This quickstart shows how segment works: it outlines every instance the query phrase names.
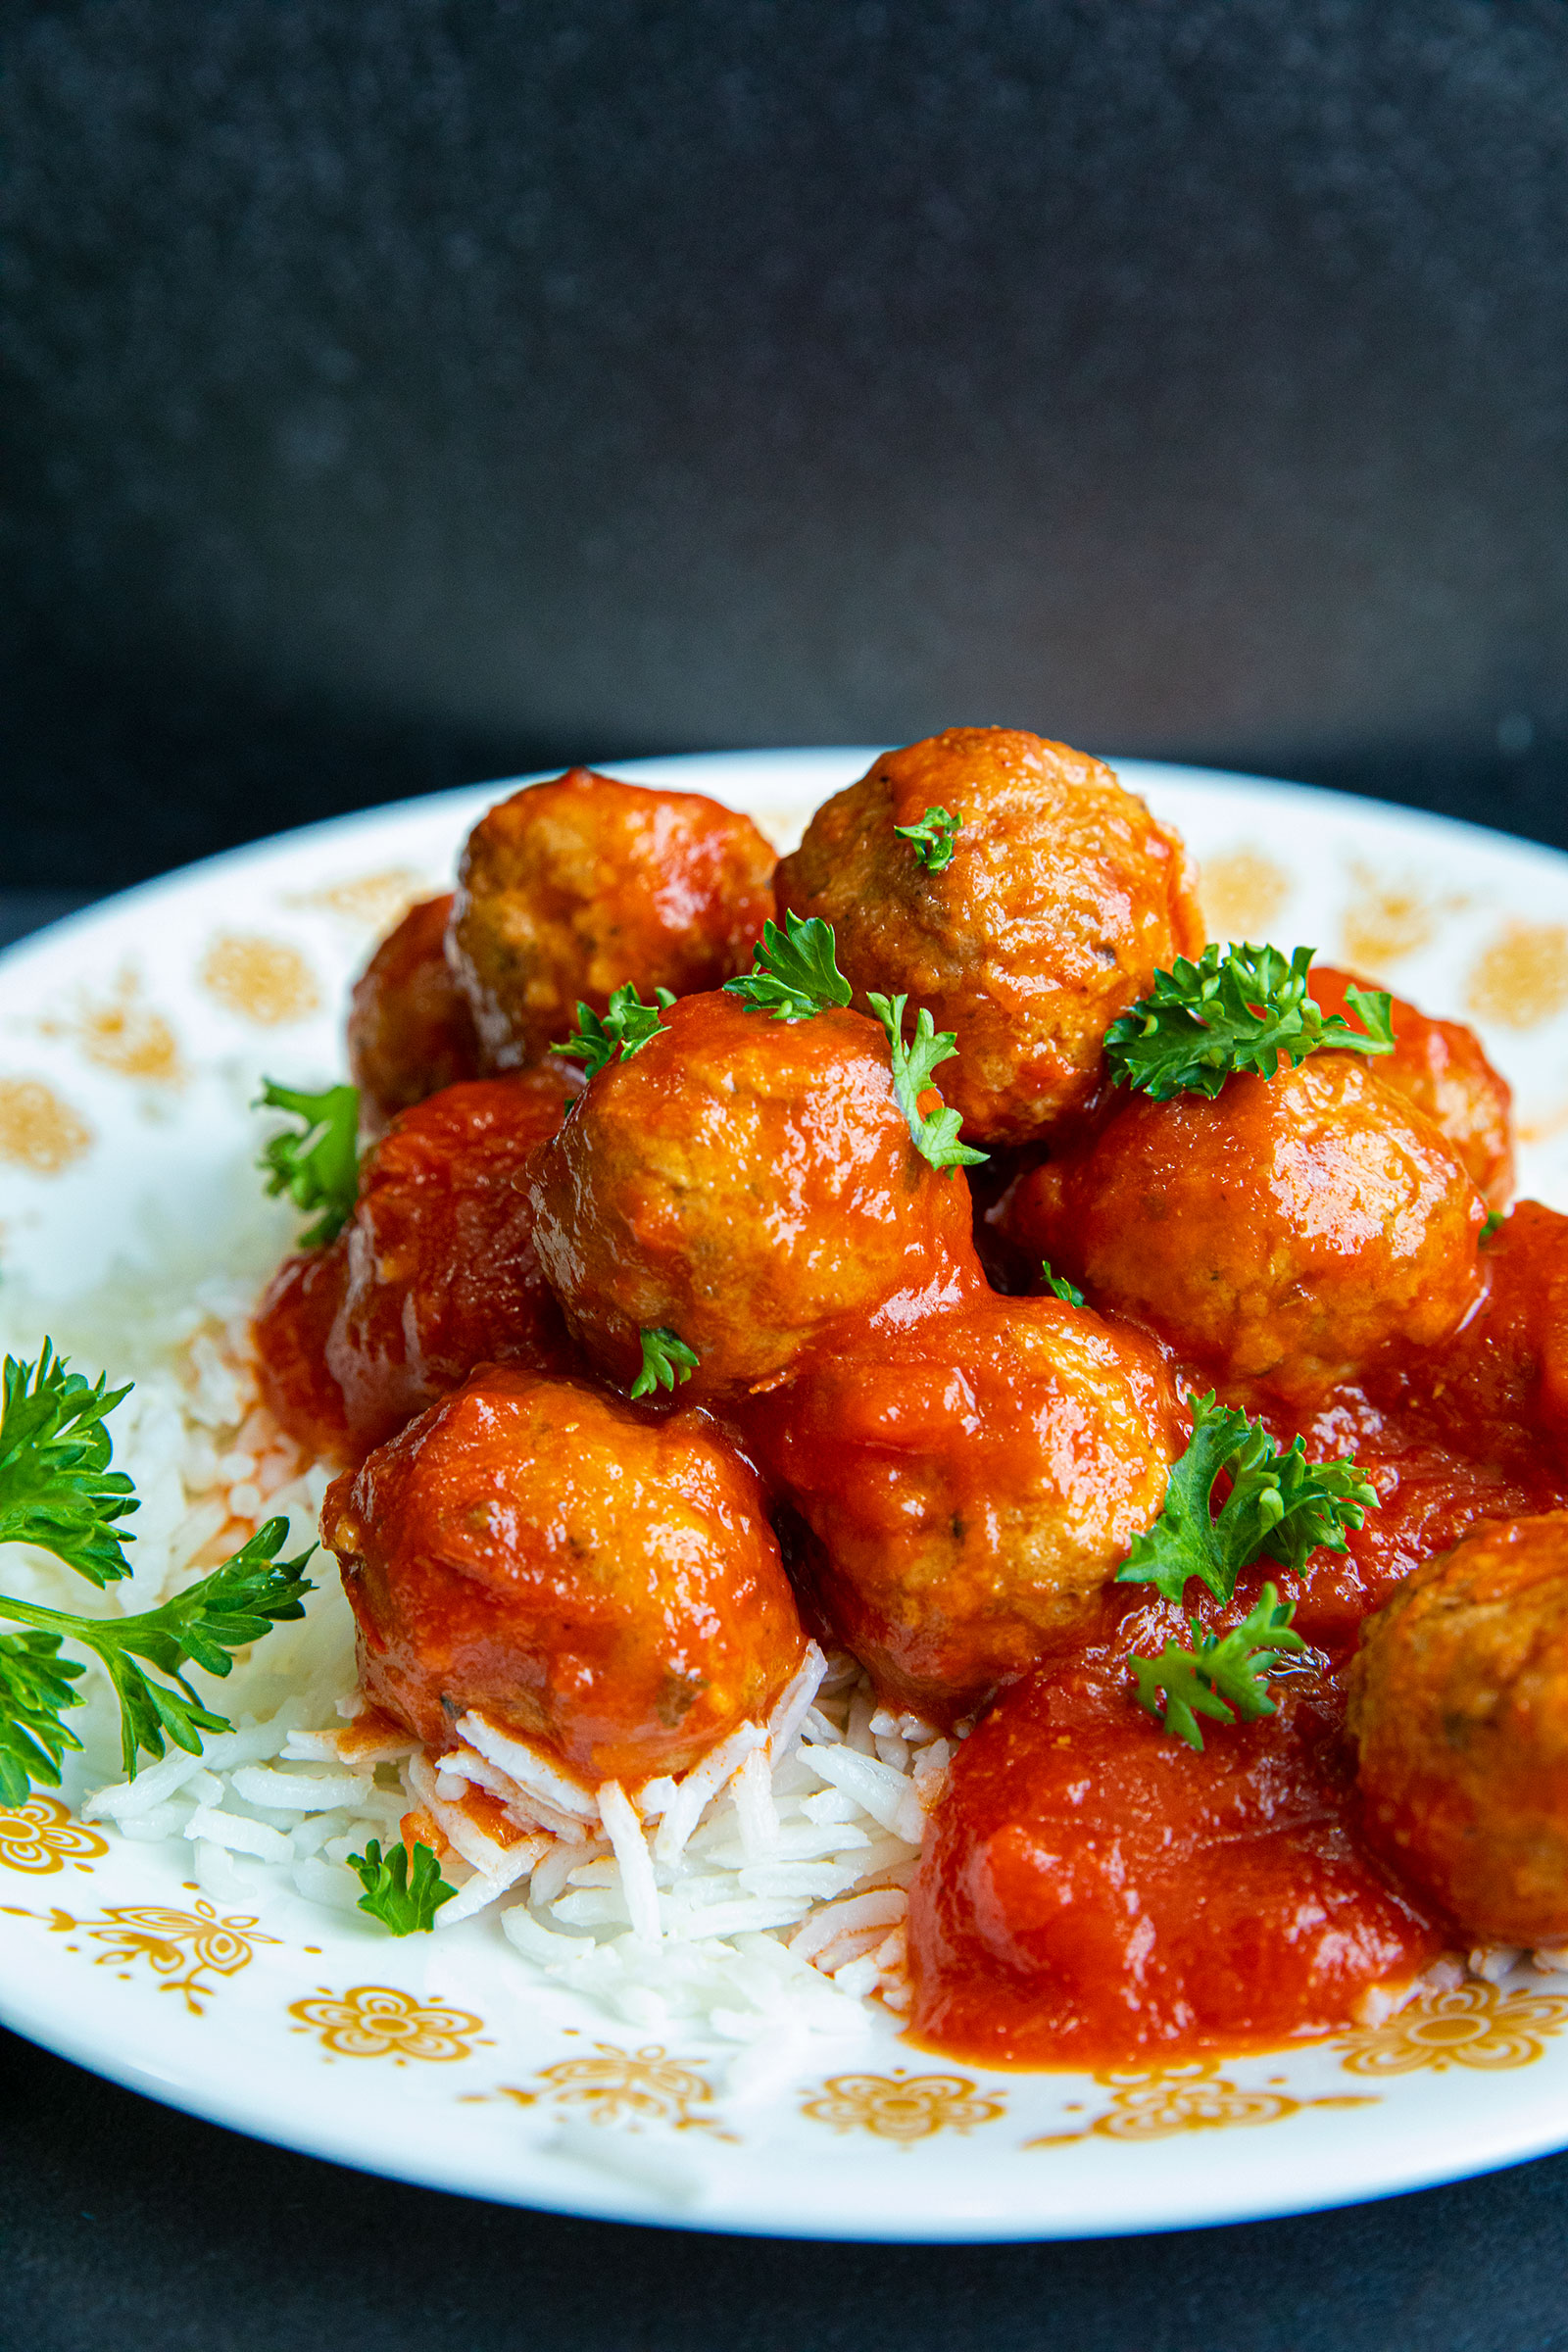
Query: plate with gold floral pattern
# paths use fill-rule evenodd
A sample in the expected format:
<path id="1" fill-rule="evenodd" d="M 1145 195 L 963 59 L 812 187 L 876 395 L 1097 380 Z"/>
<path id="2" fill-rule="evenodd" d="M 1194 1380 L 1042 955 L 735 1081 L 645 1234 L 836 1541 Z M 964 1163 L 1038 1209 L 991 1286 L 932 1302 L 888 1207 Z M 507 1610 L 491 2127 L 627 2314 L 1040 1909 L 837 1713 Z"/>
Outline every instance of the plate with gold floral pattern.
<path id="1" fill-rule="evenodd" d="M 1306 2210 L 1433 2184 L 1568 2145 L 1568 1977 L 1505 1952 L 1450 1968 L 1398 2013 L 1287 2049 L 1088 2074 L 993 2070 L 914 2046 L 888 1992 L 900 1872 L 887 1868 L 833 1970 L 793 1924 L 737 1926 L 719 1976 L 675 1938 L 651 1961 L 615 1905 L 609 1845 L 594 1850 L 574 1892 L 572 1964 L 554 1958 L 518 1888 L 427 1933 L 394 1938 L 343 1895 L 345 1844 L 398 1816 L 397 1757 L 346 1765 L 328 1742 L 353 1651 L 345 1605 L 323 1578 L 299 1626 L 280 1626 L 226 1684 L 199 1685 L 235 1727 L 195 1756 L 143 1765 L 133 1801 L 121 1787 L 112 1707 L 92 1695 L 63 1780 L 0 1810 L 0 2019 L 44 2046 L 156 2098 L 259 2137 L 444 2189 L 602 2218 L 801 2236 L 931 2240 L 1030 2238 L 1163 2230 Z M 325 1479 L 281 1449 L 261 1421 L 244 1348 L 245 1309 L 295 1232 L 288 1205 L 261 1195 L 255 1101 L 264 1078 L 314 1089 L 341 1076 L 345 997 L 373 941 L 412 903 L 446 887 L 465 832 L 505 788 L 492 785 L 329 822 L 217 858 L 106 902 L 0 958 L 0 1339 L 32 1356 L 46 1329 L 80 1368 L 137 1382 L 110 1425 L 141 1499 L 130 1606 L 149 1607 L 270 1513 L 308 1533 Z M 1437 1013 L 1470 1021 L 1515 1091 L 1521 1193 L 1568 1208 L 1568 858 L 1516 840 L 1328 792 L 1130 760 L 1117 770 L 1194 851 L 1211 936 L 1302 942 Z M 706 792 L 753 815 L 779 847 L 875 754 L 851 749 L 636 762 L 613 773 Z M 47 1603 L 61 1589 L 40 1554 L 5 1546 L 0 1589 Z M 849 1768 L 809 1820 L 861 1821 Z M 909 1826 L 896 1809 L 861 1841 Z"/>

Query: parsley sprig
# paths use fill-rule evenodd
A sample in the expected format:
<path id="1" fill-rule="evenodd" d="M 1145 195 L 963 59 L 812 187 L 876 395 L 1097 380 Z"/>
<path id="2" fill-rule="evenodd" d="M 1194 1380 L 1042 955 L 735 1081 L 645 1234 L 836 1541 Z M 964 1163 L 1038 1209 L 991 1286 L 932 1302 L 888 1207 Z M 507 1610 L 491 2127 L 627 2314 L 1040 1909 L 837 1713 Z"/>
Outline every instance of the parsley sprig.
<path id="1" fill-rule="evenodd" d="M 1133 1657 L 1138 1703 L 1161 1721 L 1165 1729 L 1200 1752 L 1203 1742 L 1200 1714 L 1223 1724 L 1268 1716 L 1278 1710 L 1264 1688 L 1267 1678 L 1277 1670 L 1282 1654 L 1305 1651 L 1307 1644 L 1292 1628 L 1295 1603 L 1281 1602 L 1275 1585 L 1266 1582 L 1256 1605 L 1238 1626 L 1221 1635 L 1203 1633 L 1196 1620 L 1190 1620 L 1193 1647 L 1189 1649 L 1168 1641 L 1158 1658 Z"/>
<path id="2" fill-rule="evenodd" d="M 1295 1067 L 1315 1051 L 1332 1048 L 1379 1055 L 1395 1050 L 1389 994 L 1348 987 L 1345 999 L 1366 1026 L 1359 1032 L 1339 1014 L 1326 1015 L 1308 994 L 1308 970 L 1316 950 L 1298 946 L 1288 958 L 1273 946 L 1233 945 L 1223 950 L 1212 942 L 1197 962 L 1180 957 L 1169 971 L 1156 970 L 1153 989 L 1109 1026 L 1103 1040 L 1112 1080 L 1163 1102 L 1186 1091 L 1215 1097 L 1230 1074 L 1250 1072 L 1266 1079 L 1275 1076 L 1282 1054 Z"/>
<path id="3" fill-rule="evenodd" d="M 919 1009 L 913 1041 L 906 1045 L 902 1032 L 907 995 L 892 998 L 871 992 L 866 1000 L 886 1031 L 892 1058 L 894 1091 L 917 1150 L 934 1167 L 950 1170 L 986 1162 L 988 1153 L 958 1142 L 961 1114 L 950 1105 L 925 1114 L 919 1110 L 919 1096 L 933 1084 L 933 1072 L 941 1063 L 956 1055 L 956 1038 L 954 1032 L 935 1033 L 931 1011 L 923 1007 Z"/>
<path id="4" fill-rule="evenodd" d="M 642 1367 L 628 1394 L 633 1400 L 651 1395 L 660 1386 L 672 1393 L 677 1384 L 687 1381 L 700 1362 L 699 1354 L 667 1327 L 654 1327 L 641 1330 Z"/>
<path id="5" fill-rule="evenodd" d="M 1065 1278 L 1056 1275 L 1053 1270 L 1049 1260 L 1042 1259 L 1041 1264 L 1042 1277 L 1047 1290 L 1058 1299 L 1075 1307 L 1082 1308 L 1086 1304 L 1085 1296 L 1081 1289 Z"/>
<path id="6" fill-rule="evenodd" d="M 944 807 L 928 807 L 918 823 L 894 826 L 895 835 L 912 843 L 918 863 L 930 873 L 944 871 L 952 860 L 956 837 L 963 823 L 962 812 L 952 813 Z"/>
<path id="7" fill-rule="evenodd" d="M 660 1030 L 662 1013 L 675 1002 L 673 991 L 656 985 L 654 1005 L 643 1004 L 635 983 L 626 982 L 612 993 L 605 1016 L 599 1016 L 587 1003 L 578 1001 L 576 1036 L 549 1047 L 548 1051 L 580 1063 L 590 1081 L 614 1058 L 629 1059 Z"/>
<path id="8" fill-rule="evenodd" d="M 128 1539 L 115 1524 L 139 1508 L 129 1478 L 109 1468 L 113 1446 L 104 1419 L 129 1392 L 129 1385 L 111 1390 L 106 1374 L 93 1383 L 71 1371 L 46 1338 L 35 1365 L 7 1355 L 3 1372 L 3 1406 L 0 1410 L 0 1543 L 27 1543 L 43 1547 L 100 1588 L 131 1573 L 122 1546 Z"/>
<path id="9" fill-rule="evenodd" d="M 1223 1606 L 1232 1598 L 1240 1572 L 1263 1554 L 1298 1571 L 1314 1548 L 1348 1549 L 1347 1529 L 1358 1529 L 1377 1500 L 1376 1491 L 1351 1459 L 1309 1464 L 1299 1435 L 1284 1453 L 1276 1451 L 1265 1429 L 1232 1408 L 1220 1406 L 1212 1394 L 1191 1399 L 1194 1431 L 1187 1448 L 1170 1473 L 1164 1504 L 1152 1527 L 1136 1538 L 1117 1581 L 1152 1582 L 1166 1598 L 1179 1601 L 1195 1576 Z M 1211 1511 L 1212 1491 L 1222 1471 L 1230 1472 L 1231 1489 L 1217 1514 Z"/>
<path id="10" fill-rule="evenodd" d="M 356 1907 L 380 1921 L 395 1937 L 433 1930 L 436 1911 L 459 1891 L 442 1876 L 435 1851 L 420 1840 L 414 1843 L 412 1865 L 408 1848 L 399 1842 L 384 1859 L 379 1840 L 369 1839 L 365 1853 L 347 1857 L 365 1888 Z"/>
<path id="11" fill-rule="evenodd" d="M 803 918 L 786 909 L 783 928 L 771 921 L 764 922 L 761 940 L 755 946 L 753 970 L 723 983 L 724 992 L 734 995 L 751 1010 L 767 1012 L 774 1020 L 799 1021 L 831 1006 L 849 1006 L 853 994 L 851 984 L 837 966 L 834 927 L 818 917 Z"/>
<path id="12" fill-rule="evenodd" d="M 60 1716 L 83 1702 L 73 1685 L 83 1669 L 56 1655 L 67 1638 L 89 1649 L 106 1671 L 120 1702 L 123 1770 L 133 1780 L 141 1751 L 162 1758 L 168 1741 L 191 1755 L 202 1752 L 202 1735 L 233 1728 L 202 1702 L 180 1669 L 193 1664 L 220 1678 L 231 1670 L 233 1652 L 264 1637 L 277 1621 L 301 1618 L 310 1581 L 302 1574 L 310 1553 L 282 1562 L 275 1558 L 287 1534 L 288 1521 L 280 1517 L 268 1521 L 227 1562 L 155 1610 L 119 1618 L 87 1618 L 0 1594 L 0 1617 L 36 1629 L 31 1636 L 0 1641 L 0 1802 L 22 1802 L 29 1776 L 58 1786 L 61 1755 L 81 1745 Z M 138 1660 L 153 1666 L 168 1681 L 150 1678 Z"/>
<path id="13" fill-rule="evenodd" d="M 302 1129 L 281 1131 L 266 1143 L 256 1164 L 268 1175 L 267 1192 L 272 1197 L 286 1192 L 300 1209 L 323 1212 L 302 1238 L 303 1248 L 323 1247 L 336 1237 L 353 1212 L 358 1191 L 359 1092 L 353 1085 L 338 1085 L 313 1093 L 287 1088 L 267 1079 L 254 1107 L 279 1109 L 305 1122 Z"/>

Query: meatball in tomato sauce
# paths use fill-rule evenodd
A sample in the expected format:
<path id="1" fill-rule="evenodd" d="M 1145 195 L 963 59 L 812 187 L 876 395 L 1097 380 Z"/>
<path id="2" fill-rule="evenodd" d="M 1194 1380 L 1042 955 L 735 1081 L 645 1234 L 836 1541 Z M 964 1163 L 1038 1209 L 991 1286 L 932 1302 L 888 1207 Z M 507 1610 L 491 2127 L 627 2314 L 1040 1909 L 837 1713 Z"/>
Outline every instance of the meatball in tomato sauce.
<path id="1" fill-rule="evenodd" d="M 763 1721 L 804 1659 L 805 1638 L 754 1475 L 698 1413 L 648 1416 L 574 1381 L 491 1366 L 331 1487 L 321 1522 L 359 1622 L 362 1686 L 368 1697 L 437 1750 L 470 1709 L 506 1734 L 539 1744 L 588 1785 L 682 1772 L 746 1720 Z"/>
<path id="2" fill-rule="evenodd" d="M 362 1166 L 359 1199 L 349 1226 L 331 1250 L 286 1262 L 264 1298 L 253 1328 L 265 1396 L 289 1433 L 330 1458 L 356 1460 L 488 1360 L 558 1367 L 567 1352 L 561 1320 L 534 1250 L 532 1209 L 522 1176 L 530 1153 L 558 1126 L 577 1081 L 573 1072 L 555 1069 L 451 1087 L 398 1116 Z"/>
<path id="3" fill-rule="evenodd" d="M 679 995 L 710 989 L 745 966 L 772 904 L 773 850 L 751 820 L 701 795 L 644 788 L 576 767 L 558 779 L 525 787 L 491 809 L 470 834 L 462 858 L 447 947 L 489 1060 L 497 1068 L 525 1067 L 571 1034 L 579 1001 L 603 1014 L 613 990 L 630 981 L 649 997 L 658 986 Z"/>
<path id="4" fill-rule="evenodd" d="M 1231 1390 L 1255 1384 L 1301 1404 L 1400 1351 L 1438 1348 L 1479 1303 L 1483 1285 L 1477 1246 L 1486 1206 L 1464 1168 L 1432 1125 L 1348 1053 L 1322 1052 L 1271 1078 L 1231 1076 L 1213 1100 L 1192 1093 L 1161 1103 L 1140 1094 L 1123 1099 L 1091 1141 L 1021 1179 L 1005 1214 L 1013 1238 L 1090 1289 L 1095 1304 L 1124 1312 L 1152 1329 L 1187 1361 Z"/>
<path id="5" fill-rule="evenodd" d="M 480 1075 L 480 1051 L 469 1008 L 449 968 L 445 944 L 453 898 L 448 894 L 414 906 L 378 946 L 353 990 L 347 1032 L 350 1072 L 361 1093 L 361 1126 L 369 1134 L 379 1133 L 391 1117 L 444 1088 Z"/>
<path id="6" fill-rule="evenodd" d="M 1377 1078 L 1402 1095 L 1444 1134 L 1491 1208 L 1506 1208 L 1513 1193 L 1513 1149 L 1510 1087 L 1489 1060 L 1477 1035 L 1462 1023 L 1432 1018 L 1401 999 L 1390 1001 L 1396 1050 L 1373 1064 Z M 1372 986 L 1331 966 L 1313 965 L 1309 993 L 1325 1013 L 1342 1015 L 1357 1027 L 1363 1025 L 1346 1000 L 1351 985 Z"/>
<path id="7" fill-rule="evenodd" d="M 1568 1512 L 1483 1525 L 1408 1580 L 1367 1624 L 1350 1669 L 1348 1727 L 1356 1748 L 1366 1830 L 1400 1871 L 1435 1898 L 1468 1935 L 1525 1945 L 1568 1939 Z"/>
<path id="8" fill-rule="evenodd" d="M 670 1332 L 698 1355 L 687 1396 L 710 1396 L 775 1378 L 840 1316 L 880 1308 L 897 1314 L 984 1286 L 973 1248 L 970 1199 L 960 1173 L 936 1169 L 917 1151 L 894 1093 L 887 1041 L 879 1025 L 846 1008 L 780 1023 L 719 991 L 677 1002 L 648 1043 L 602 1070 L 530 1169 L 537 1251 L 575 1340 L 617 1384 L 629 1386 L 642 1365 L 641 1331 Z"/>
<path id="9" fill-rule="evenodd" d="M 1098 1082 L 1105 1027 L 1151 987 L 1155 969 L 1201 949 L 1205 931 L 1182 844 L 1102 762 L 1026 732 L 961 727 L 886 755 L 858 781 L 817 810 L 799 849 L 780 863 L 776 885 L 779 908 L 824 918 L 836 928 L 838 960 L 863 1006 L 867 992 L 906 993 L 957 1038 L 959 1059 L 944 1071 L 944 1091 L 976 1142 L 1025 1143 L 1085 1102 Z M 931 807 L 962 818 L 946 864 L 896 829 L 919 824 Z"/>

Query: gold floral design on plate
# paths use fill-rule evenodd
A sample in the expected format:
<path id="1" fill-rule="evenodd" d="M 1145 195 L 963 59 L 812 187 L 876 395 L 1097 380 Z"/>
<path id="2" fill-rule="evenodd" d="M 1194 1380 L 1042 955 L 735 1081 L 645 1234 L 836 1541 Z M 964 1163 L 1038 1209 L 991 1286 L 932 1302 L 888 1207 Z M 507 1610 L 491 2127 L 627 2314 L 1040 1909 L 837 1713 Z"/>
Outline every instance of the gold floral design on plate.
<path id="1" fill-rule="evenodd" d="M 1204 860 L 1200 873 L 1200 895 L 1209 937 L 1222 942 L 1265 939 L 1293 892 L 1292 877 L 1280 864 L 1255 848 L 1244 845 Z"/>
<path id="2" fill-rule="evenodd" d="M 1417 875 L 1395 877 L 1359 859 L 1351 861 L 1352 894 L 1340 920 L 1341 951 L 1350 968 L 1370 976 L 1433 944 L 1448 914 L 1461 909 L 1467 904 L 1462 894 L 1437 892 Z"/>
<path id="3" fill-rule="evenodd" d="M 57 1906 L 48 1916 L 3 1906 L 15 1916 L 45 1918 L 52 1933 L 79 1933 L 107 1947 L 94 1957 L 98 1965 L 145 1960 L 153 1972 L 166 1980 L 159 1989 L 182 1992 L 189 2012 L 204 2015 L 203 2003 L 219 1988 L 204 1976 L 232 1976 L 250 1964 L 258 1945 L 276 1945 L 280 1938 L 259 1932 L 255 1914 L 220 1918 L 211 1903 L 200 1897 L 191 1911 L 156 1904 L 106 1907 L 96 1919 L 79 1918 Z"/>
<path id="4" fill-rule="evenodd" d="M 1095 2078 L 1112 2092 L 1107 2107 L 1075 2130 L 1038 2136 L 1022 2143 L 1025 2148 L 1056 2148 L 1097 2136 L 1125 2141 L 1150 2141 L 1197 2131 L 1263 2126 L 1284 2120 L 1309 2109 L 1342 2109 L 1377 2103 L 1369 2097 L 1339 2095 L 1299 2099 L 1275 2086 L 1243 2087 L 1219 2072 L 1220 2060 L 1208 2058 L 1152 2070 L 1107 2072 Z"/>
<path id="5" fill-rule="evenodd" d="M 292 2002 L 287 2014 L 299 2021 L 295 2031 L 313 2030 L 329 2054 L 364 2059 L 390 2057 L 398 2064 L 411 2060 L 437 2063 L 460 2061 L 472 2055 L 472 2036 L 482 2032 L 484 2020 L 471 2012 L 437 2002 L 427 2004 L 397 1988 L 370 1984 L 354 1987 L 339 1995 L 319 1986 L 317 1996 Z"/>
<path id="6" fill-rule="evenodd" d="M 322 1001 L 318 981 L 304 954 L 290 944 L 265 937 L 225 933 L 213 940 L 196 974 L 205 991 L 230 1011 L 256 1026 L 270 1028 L 300 1022 L 319 1009 Z"/>
<path id="7" fill-rule="evenodd" d="M 30 1077 L 0 1078 L 0 1162 L 38 1176 L 57 1176 L 89 1152 L 95 1140 L 92 1128 L 74 1108 L 42 1080 Z"/>
<path id="8" fill-rule="evenodd" d="M 166 1017 L 142 1000 L 140 977 L 132 966 L 122 966 L 108 994 L 96 998 L 83 990 L 70 1014 L 46 1017 L 38 1023 L 42 1034 L 74 1040 L 88 1062 L 117 1076 L 177 1090 L 188 1080 L 175 1032 Z"/>
<path id="9" fill-rule="evenodd" d="M 502 2094 L 524 2106 L 547 2100 L 559 2106 L 583 2109 L 587 2121 L 600 2126 L 626 2125 L 633 2131 L 654 2123 L 678 2131 L 702 2130 L 729 2139 L 715 2116 L 703 2110 L 710 2107 L 713 2095 L 708 2080 L 692 2066 L 669 2056 L 662 2045 L 649 2045 L 632 2052 L 607 2042 L 595 2042 L 594 2055 L 569 2058 L 538 2071 L 538 2090 L 500 2085 Z"/>
<path id="10" fill-rule="evenodd" d="M 393 866 L 305 891 L 287 894 L 284 903 L 292 906 L 320 908 L 357 927 L 388 931 L 412 906 L 437 892 L 419 871 L 408 866 Z"/>
<path id="11" fill-rule="evenodd" d="M 1568 2029 L 1568 1995 L 1500 1988 L 1479 1980 L 1425 1996 L 1380 2027 L 1353 2032 L 1337 2044 L 1348 2072 L 1364 2077 L 1380 2077 L 1425 2070 L 1443 2072 L 1453 2066 L 1480 2071 L 1507 2071 L 1530 2065 L 1544 2056 L 1546 2042 Z"/>
<path id="12" fill-rule="evenodd" d="M 948 2130 L 966 2133 L 975 2128 L 1001 2119 L 1005 2113 L 1004 2097 L 980 2092 L 974 2081 L 963 2076 L 935 2074 L 912 2076 L 898 2068 L 892 2075 L 847 2074 L 826 2079 L 817 2093 L 802 2104 L 801 2115 L 842 2133 L 858 2131 L 907 2146 Z"/>
<path id="13" fill-rule="evenodd" d="M 1476 960 L 1468 979 L 1466 1003 L 1472 1013 L 1502 1027 L 1521 1031 L 1541 1025 L 1568 1004 L 1568 926 L 1512 919 L 1505 923 Z"/>
<path id="14" fill-rule="evenodd" d="M 107 1839 L 74 1821 L 66 1805 L 42 1792 L 34 1792 L 23 1805 L 0 1812 L 0 1867 L 41 1875 L 59 1872 L 70 1859 L 77 1868 L 88 1868 L 90 1860 L 108 1853 Z"/>

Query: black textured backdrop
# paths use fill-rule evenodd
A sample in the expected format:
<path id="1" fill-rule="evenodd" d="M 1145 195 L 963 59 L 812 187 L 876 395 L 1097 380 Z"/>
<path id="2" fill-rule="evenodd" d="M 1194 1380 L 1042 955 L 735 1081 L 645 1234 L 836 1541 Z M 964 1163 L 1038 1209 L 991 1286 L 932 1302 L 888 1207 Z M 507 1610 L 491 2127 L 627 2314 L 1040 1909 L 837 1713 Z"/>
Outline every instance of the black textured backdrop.
<path id="1" fill-rule="evenodd" d="M 1022 721 L 1093 746 L 1215 758 L 1383 791 L 1555 837 L 1568 767 L 1568 8 L 1552 0 L 12 0 L 1 30 L 6 367 L 2 882 L 97 888 L 328 809 L 566 755 L 905 736 L 956 718 Z"/>

